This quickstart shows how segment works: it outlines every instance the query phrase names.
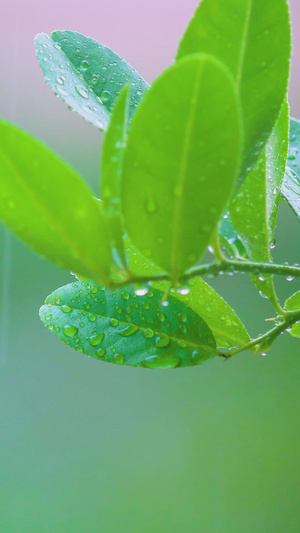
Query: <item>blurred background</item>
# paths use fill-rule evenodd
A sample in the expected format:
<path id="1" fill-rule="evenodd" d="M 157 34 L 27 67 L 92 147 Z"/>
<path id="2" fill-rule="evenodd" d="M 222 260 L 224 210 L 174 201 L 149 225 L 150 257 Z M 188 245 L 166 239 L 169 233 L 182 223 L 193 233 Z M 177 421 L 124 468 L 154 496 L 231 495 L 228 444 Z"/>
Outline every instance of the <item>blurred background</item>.
<path id="1" fill-rule="evenodd" d="M 298 533 L 300 529 L 300 391 L 300 343 L 285 333 L 266 357 L 244 353 L 226 363 L 218 359 L 197 368 L 168 371 L 152 371 L 108 365 L 86 357 L 64 346 L 44 328 L 38 317 L 38 309 L 50 292 L 71 280 L 71 276 L 40 259 L 0 227 L 0 313 L 0 533 Z M 77 115 L 70 112 L 45 83 L 35 57 L 33 38 L 39 32 L 49 33 L 55 29 L 72 29 L 92 37 L 109 46 L 126 59 L 150 82 L 173 61 L 178 42 L 199 0 L 109 0 L 46 0 L 42 1 L 0 0 L 1 30 L 1 85 L 0 116 L 15 123 L 42 140 L 81 172 L 96 194 L 101 134 Z M 270 305 L 256 293 L 246 275 L 218 280 L 213 284 L 235 309 L 253 336 L 266 331 L 265 318 L 274 315 Z M 282 204 L 280 209 L 275 258 L 279 261 L 299 262 L 300 239 L 299 225 L 287 206 Z M 300 119 L 300 0 L 290 0 L 295 41 L 290 94 L 291 113 Z M 278 280 L 278 291 L 282 299 L 300 288 L 299 282 L 282 280 Z"/>

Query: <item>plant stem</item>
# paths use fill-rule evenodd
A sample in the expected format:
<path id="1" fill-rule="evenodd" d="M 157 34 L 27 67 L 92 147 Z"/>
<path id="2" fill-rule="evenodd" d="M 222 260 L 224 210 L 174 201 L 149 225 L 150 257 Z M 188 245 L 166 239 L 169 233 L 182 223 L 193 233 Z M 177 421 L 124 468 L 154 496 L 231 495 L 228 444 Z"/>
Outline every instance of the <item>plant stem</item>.
<path id="1" fill-rule="evenodd" d="M 228 358 L 241 352 L 250 349 L 254 347 L 261 351 L 268 350 L 279 335 L 290 327 L 296 322 L 300 321 L 300 310 L 289 312 L 285 312 L 285 317 L 281 323 L 270 330 L 263 335 L 257 338 L 252 340 L 246 344 L 230 351 L 226 355 Z"/>

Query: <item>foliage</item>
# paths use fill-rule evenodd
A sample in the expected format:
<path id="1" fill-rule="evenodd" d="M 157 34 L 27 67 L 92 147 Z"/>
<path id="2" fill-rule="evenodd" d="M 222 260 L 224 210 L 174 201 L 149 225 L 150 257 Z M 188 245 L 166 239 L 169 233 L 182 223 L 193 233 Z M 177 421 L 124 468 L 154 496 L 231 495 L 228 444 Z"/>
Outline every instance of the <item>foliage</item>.
<path id="1" fill-rule="evenodd" d="M 227 358 L 242 351 L 265 352 L 284 330 L 299 338 L 300 308 L 299 292 L 291 296 L 282 307 L 277 298 L 274 275 L 300 276 L 300 265 L 275 265 L 271 259 L 279 201 L 283 197 L 300 219 L 300 122 L 289 118 L 287 95 L 291 50 L 291 35 L 287 0 L 202 0 L 180 43 L 175 62 L 160 75 L 150 87 L 134 69 L 110 49 L 94 40 L 72 31 L 56 31 L 50 35 L 40 34 L 35 39 L 37 57 L 47 83 L 68 105 L 105 134 L 102 149 L 99 198 L 94 198 L 80 176 L 40 143 L 14 126 L 0 121 L 0 217 L 9 229 L 41 255 L 76 274 L 79 280 L 50 294 L 40 312 L 41 320 L 58 338 L 77 350 L 104 361 L 148 368 L 170 368 L 197 365 L 216 355 Z M 254 285 L 273 304 L 276 314 L 274 328 L 252 341 L 235 312 L 201 277 L 225 273 L 250 272 Z M 202 263 L 207 247 L 215 256 L 211 263 Z"/>

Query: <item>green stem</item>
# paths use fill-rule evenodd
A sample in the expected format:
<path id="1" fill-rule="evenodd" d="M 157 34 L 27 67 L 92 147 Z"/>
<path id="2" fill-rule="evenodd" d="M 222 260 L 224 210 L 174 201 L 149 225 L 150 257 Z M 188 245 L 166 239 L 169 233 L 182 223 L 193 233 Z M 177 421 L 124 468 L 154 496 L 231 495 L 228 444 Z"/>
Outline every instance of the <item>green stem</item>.
<path id="1" fill-rule="evenodd" d="M 285 317 L 281 323 L 267 332 L 263 335 L 257 338 L 252 340 L 246 344 L 233 350 L 228 352 L 227 357 L 231 357 L 243 351 L 250 349 L 254 347 L 261 351 L 268 350 L 279 335 L 290 327 L 296 322 L 300 321 L 300 310 L 296 310 L 298 311 L 285 312 Z"/>

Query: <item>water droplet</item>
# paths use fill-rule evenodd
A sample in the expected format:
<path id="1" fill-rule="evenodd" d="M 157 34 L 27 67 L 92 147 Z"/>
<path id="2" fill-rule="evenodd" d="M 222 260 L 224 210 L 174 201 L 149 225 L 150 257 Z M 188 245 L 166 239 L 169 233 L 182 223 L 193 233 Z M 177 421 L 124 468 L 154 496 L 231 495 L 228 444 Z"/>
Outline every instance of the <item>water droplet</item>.
<path id="1" fill-rule="evenodd" d="M 114 318 L 113 317 L 110 321 L 110 326 L 112 327 L 116 327 L 119 323 L 118 319 Z"/>
<path id="2" fill-rule="evenodd" d="M 86 99 L 88 99 L 88 92 L 86 88 L 81 85 L 76 85 L 75 88 L 78 94 L 82 97 Z"/>
<path id="3" fill-rule="evenodd" d="M 124 362 L 124 354 L 121 352 L 113 356 L 113 362 L 116 364 L 123 364 Z"/>
<path id="4" fill-rule="evenodd" d="M 69 313 L 73 310 L 72 309 L 70 306 L 66 305 L 62 305 L 61 307 L 61 311 L 65 313 Z"/>
<path id="5" fill-rule="evenodd" d="M 127 291 L 123 291 L 125 292 L 122 292 L 121 296 L 124 300 L 128 300 L 130 296 L 129 292 Z"/>
<path id="6" fill-rule="evenodd" d="M 97 350 L 96 354 L 98 357 L 102 357 L 106 354 L 106 350 L 102 348 L 98 350 Z"/>
<path id="7" fill-rule="evenodd" d="M 88 61 L 86 60 L 82 60 L 80 64 L 80 68 L 85 71 L 88 69 L 89 65 Z"/>
<path id="8" fill-rule="evenodd" d="M 92 314 L 90 314 L 88 315 L 88 319 L 90 322 L 94 322 L 96 319 L 97 318 L 96 315 Z"/>
<path id="9" fill-rule="evenodd" d="M 92 78 L 92 83 L 95 84 L 96 84 L 99 78 L 99 76 L 97 75 L 93 75 Z"/>
<path id="10" fill-rule="evenodd" d="M 149 339 L 153 337 L 154 335 L 154 333 L 152 329 L 150 328 L 145 328 L 147 329 L 143 330 L 143 334 L 144 338 Z"/>
<path id="11" fill-rule="evenodd" d="M 48 321 L 52 319 L 52 314 L 49 314 L 45 316 L 45 320 Z"/>
<path id="12" fill-rule="evenodd" d="M 68 96 L 68 94 L 66 90 L 62 87 L 61 86 L 57 86 L 56 89 L 57 92 L 62 96 Z"/>
<path id="13" fill-rule="evenodd" d="M 59 49 L 57 50 L 61 49 L 61 44 L 57 42 L 55 42 L 53 46 L 55 47 L 53 48 Z"/>
<path id="14" fill-rule="evenodd" d="M 167 355 L 156 355 L 148 357 L 143 361 L 142 362 L 142 366 L 152 369 L 161 369 L 174 368 L 180 365 L 181 361 L 180 357 L 174 354 L 169 354 Z"/>
<path id="15" fill-rule="evenodd" d="M 125 328 L 125 329 L 117 331 L 119 332 L 117 333 L 124 337 L 128 337 L 131 336 L 138 331 L 139 327 L 134 324 L 130 324 L 130 325 Z"/>
<path id="16" fill-rule="evenodd" d="M 94 286 L 91 290 L 92 294 L 96 294 L 98 291 L 98 287 Z"/>
<path id="17" fill-rule="evenodd" d="M 161 305 L 164 307 L 168 307 L 169 305 L 169 301 L 165 300 L 161 302 Z"/>
<path id="18" fill-rule="evenodd" d="M 161 335 L 156 338 L 156 344 L 155 342 L 156 347 L 160 348 L 164 348 L 168 346 L 170 343 L 170 339 L 168 335 Z"/>
<path id="19" fill-rule="evenodd" d="M 149 289 L 147 288 L 141 288 L 143 289 L 139 289 L 135 290 L 135 294 L 138 296 L 144 296 L 148 293 Z"/>
<path id="20" fill-rule="evenodd" d="M 59 85 L 64 85 L 64 81 L 63 77 L 57 77 L 56 80 Z"/>
<path id="21" fill-rule="evenodd" d="M 189 288 L 186 288 L 182 289 L 178 289 L 177 292 L 182 295 L 188 295 L 190 291 L 190 289 Z"/>
<path id="22" fill-rule="evenodd" d="M 185 322 L 187 321 L 187 317 L 186 313 L 179 313 L 178 316 L 179 321 L 181 322 Z"/>
<path id="23" fill-rule="evenodd" d="M 150 306 L 148 302 L 144 302 L 142 305 L 143 309 L 145 310 L 149 309 Z"/>
<path id="24" fill-rule="evenodd" d="M 157 206 L 153 199 L 152 198 L 148 198 L 146 202 L 146 209 L 149 214 L 152 214 L 156 212 L 157 210 Z"/>
<path id="25" fill-rule="evenodd" d="M 186 348 L 187 345 L 185 341 L 181 340 L 179 340 L 178 343 L 180 347 L 185 348 Z"/>
<path id="26" fill-rule="evenodd" d="M 294 277 L 293 276 L 289 276 L 285 279 L 289 282 L 290 282 L 294 280 Z"/>
<path id="27" fill-rule="evenodd" d="M 106 103 L 109 99 L 110 98 L 110 94 L 109 91 L 105 90 L 101 95 L 101 98 L 102 102 Z"/>
<path id="28" fill-rule="evenodd" d="M 54 302 L 55 304 L 59 305 L 61 302 L 61 298 L 59 297 L 57 297 Z"/>
<path id="29" fill-rule="evenodd" d="M 74 337 L 78 331 L 78 328 L 74 327 L 76 326 L 65 325 L 63 329 L 63 332 L 66 337 Z"/>
<path id="30" fill-rule="evenodd" d="M 98 346 L 103 340 L 104 338 L 104 333 L 100 333 L 100 334 L 97 335 L 97 334 L 91 336 L 88 340 L 89 344 L 94 347 Z"/>

